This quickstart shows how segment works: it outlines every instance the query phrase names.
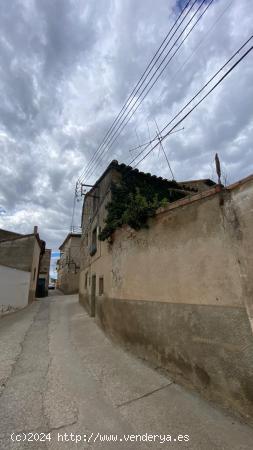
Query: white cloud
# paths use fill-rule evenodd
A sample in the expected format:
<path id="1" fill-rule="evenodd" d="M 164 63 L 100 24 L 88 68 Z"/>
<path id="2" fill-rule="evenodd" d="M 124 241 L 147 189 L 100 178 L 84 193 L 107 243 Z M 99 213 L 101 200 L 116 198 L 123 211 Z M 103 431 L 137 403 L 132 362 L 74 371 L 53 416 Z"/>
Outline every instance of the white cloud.
<path id="1" fill-rule="evenodd" d="M 100 2 L 75 0 L 14 0 L 10 2 L 2 0 L 0 4 L 0 93 L 1 97 L 0 114 L 0 226 L 19 232 L 32 232 L 34 224 L 39 225 L 42 237 L 53 248 L 57 248 L 64 238 L 70 226 L 74 185 L 77 177 L 101 141 L 109 126 L 171 25 L 177 13 L 177 0 L 137 0 L 109 0 Z M 230 1 L 216 0 L 164 73 L 155 87 L 97 170 L 90 182 L 94 180 L 114 157 L 128 163 L 132 157 L 127 149 L 137 145 L 136 130 L 141 141 L 148 140 L 147 120 L 152 134 L 155 132 L 154 118 L 163 127 L 170 119 L 249 35 L 252 27 L 252 5 L 250 0 Z M 247 175 L 251 169 L 253 157 L 253 114 L 252 107 L 253 89 L 252 85 L 253 65 L 250 55 L 184 124 L 185 130 L 173 135 L 166 141 L 165 146 L 177 179 L 214 176 L 213 159 L 216 152 L 220 154 L 224 173 L 230 182 Z M 168 177 L 169 173 L 160 152 L 155 151 L 140 165 L 140 169 Z M 75 224 L 81 223 L 77 214 Z"/>

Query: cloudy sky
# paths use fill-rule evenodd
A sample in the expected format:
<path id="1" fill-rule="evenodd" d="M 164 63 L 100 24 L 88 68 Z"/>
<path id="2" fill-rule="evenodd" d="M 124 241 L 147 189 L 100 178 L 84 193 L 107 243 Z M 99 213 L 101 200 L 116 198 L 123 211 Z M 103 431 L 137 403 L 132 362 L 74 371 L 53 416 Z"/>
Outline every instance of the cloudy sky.
<path id="1" fill-rule="evenodd" d="M 74 186 L 78 177 L 101 141 L 111 123 L 176 18 L 186 1 L 179 0 L 34 0 L 0 0 L 0 150 L 1 154 L 0 175 L 0 227 L 23 233 L 31 232 L 35 224 L 39 226 L 41 236 L 54 251 L 63 240 L 70 227 Z M 252 0 L 215 0 L 163 74 L 115 144 L 104 156 L 92 177 L 86 180 L 90 185 L 113 158 L 129 163 L 135 153 L 128 150 L 149 138 L 148 125 L 152 137 L 155 132 L 155 119 L 161 129 L 226 60 L 252 33 Z M 177 180 L 215 176 L 213 161 L 215 152 L 219 153 L 226 182 L 230 183 L 253 172 L 253 58 L 251 53 L 224 82 L 184 123 L 184 130 L 166 139 L 165 147 Z M 161 151 L 157 149 L 138 168 L 169 178 L 169 171 Z M 75 224 L 80 224 L 80 204 L 76 211 Z M 197 10 L 198 1 L 192 11 Z"/>

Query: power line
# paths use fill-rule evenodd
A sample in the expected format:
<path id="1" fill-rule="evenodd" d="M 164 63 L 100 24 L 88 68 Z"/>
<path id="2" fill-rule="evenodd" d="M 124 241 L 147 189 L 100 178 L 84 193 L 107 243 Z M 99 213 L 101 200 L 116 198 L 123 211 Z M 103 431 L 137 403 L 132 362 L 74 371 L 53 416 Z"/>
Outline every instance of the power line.
<path id="1" fill-rule="evenodd" d="M 182 69 L 192 57 L 196 52 L 199 47 L 204 44 L 203 43 L 207 37 L 213 30 L 224 14 L 231 5 L 232 4 L 234 0 L 232 0 L 227 3 L 225 7 L 216 19 L 214 23 L 212 25 L 207 31 L 204 37 L 200 40 L 198 44 L 194 49 L 189 56 L 183 63 L 176 71 L 173 76 L 171 80 L 171 83 L 175 78 L 176 76 Z M 143 143 L 140 147 L 145 147 L 144 151 L 146 150 L 145 149 L 149 147 L 149 145 L 157 140 L 157 136 L 152 139 L 150 137 L 150 142 Z M 172 132 L 174 133 L 178 130 L 174 131 Z M 133 151 L 133 149 L 130 150 Z"/>
<path id="2" fill-rule="evenodd" d="M 159 141 L 138 161 L 134 167 L 136 167 L 165 139 L 189 116 L 222 82 L 240 63 L 253 49 L 252 45 L 227 71 L 203 97 L 171 128 L 164 136 L 160 136 Z M 162 130 L 161 133 L 165 131 L 169 126 L 192 102 L 217 76 L 241 51 L 253 38 L 252 34 L 240 47 L 223 65 L 205 84 L 191 99 L 172 119 Z M 130 163 L 130 165 L 140 157 L 145 150 L 144 148 Z"/>
<path id="3" fill-rule="evenodd" d="M 128 108 L 133 99 L 133 97 L 138 91 L 141 86 L 147 77 L 151 72 L 159 59 L 168 45 L 171 39 L 166 43 L 168 38 L 180 19 L 185 11 L 188 7 L 192 0 L 189 0 L 184 7 L 168 32 L 157 50 L 143 73 L 120 110 L 106 134 L 101 143 L 98 147 L 88 164 L 87 169 L 86 167 L 80 176 L 79 175 L 78 181 L 82 177 L 84 172 L 88 169 L 94 159 L 95 155 L 97 154 L 101 147 L 103 147 L 108 137 L 118 121 L 122 116 L 123 112 L 125 111 L 126 107 Z M 165 43 L 166 44 L 159 56 L 159 53 Z M 195 0 L 191 8 L 193 7 L 197 0 Z M 144 76 L 146 78 L 143 80 Z M 181 25 L 182 21 L 180 24 Z"/>
<path id="4" fill-rule="evenodd" d="M 142 147 L 147 146 L 148 146 L 154 142 L 159 138 L 155 137 L 152 140 L 150 136 L 150 132 L 149 130 L 149 135 L 150 139 L 149 141 L 132 148 L 127 151 L 132 152 Z M 181 131 L 184 130 L 184 127 L 181 128 L 177 130 L 174 130 L 173 133 L 176 133 Z"/>
<path id="5" fill-rule="evenodd" d="M 175 41 L 170 49 L 167 53 L 147 84 L 139 96 L 139 99 L 136 100 L 126 115 L 121 123 L 116 129 L 116 130 L 110 139 L 114 139 L 109 143 L 109 147 L 105 148 L 101 152 L 100 156 L 94 161 L 93 166 L 88 172 L 87 176 L 92 176 L 98 166 L 99 162 L 98 161 L 106 151 L 109 151 L 113 144 L 116 140 L 119 135 L 126 126 L 130 120 L 133 115 L 139 107 L 155 84 L 160 77 L 163 72 L 168 65 L 168 64 L 178 51 L 180 47 L 181 47 L 183 43 L 188 37 L 202 17 L 211 5 L 214 0 L 211 0 L 204 10 L 202 12 L 197 20 L 191 28 L 177 49 L 173 54 L 168 62 L 167 62 L 165 67 L 160 72 L 151 86 L 133 112 L 124 125 L 124 122 L 126 119 L 145 90 L 152 80 L 154 76 L 160 68 L 163 63 L 166 59 L 169 54 L 184 32 L 202 6 L 207 0 L 203 0 L 193 15 Z M 119 133 L 116 135 L 117 131 Z"/>
<path id="6" fill-rule="evenodd" d="M 206 1 L 207 0 L 202 0 L 199 6 L 189 20 L 166 54 L 162 61 L 156 69 L 154 73 L 144 87 L 138 97 L 133 104 L 130 109 L 126 114 L 124 118 L 120 122 L 116 128 L 108 143 L 107 142 L 108 147 L 103 149 L 100 156 L 95 159 L 99 160 L 105 152 L 110 150 L 110 149 L 120 134 L 129 122 L 132 117 L 136 111 L 140 106 L 164 71 L 168 64 L 173 58 L 189 35 L 193 30 L 199 21 L 213 2 L 215 0 L 211 0 L 193 26 L 189 31 L 166 65 L 158 74 L 155 80 L 142 99 L 140 98 L 152 81 L 154 77 L 160 69 L 160 68 L 166 60 L 171 51 L 176 45 L 180 38 L 183 34 L 198 12 Z M 97 167 L 94 161 L 93 167 L 91 170 L 92 172 L 88 175 L 91 176 L 95 171 Z M 186 18 L 192 8 L 195 4 L 197 0 L 193 4 L 183 20 Z M 130 116 L 128 117 L 138 101 L 140 102 L 136 107 Z M 177 31 L 183 21 L 182 21 L 175 31 Z"/>
<path id="7" fill-rule="evenodd" d="M 217 76 L 235 57 L 238 53 L 240 53 L 243 48 L 249 43 L 252 38 L 252 35 L 248 40 L 244 42 L 240 48 L 228 59 L 225 63 L 204 85 L 190 100 L 184 107 L 180 109 L 180 110 L 171 120 L 161 131 L 162 134 L 168 126 L 189 106 L 192 101 L 196 99 L 199 94 L 204 91 L 204 90 Z M 130 163 L 130 165 L 138 158 L 140 154 L 141 154 L 145 151 L 145 147 Z"/>
<path id="8" fill-rule="evenodd" d="M 166 160 L 168 166 L 172 176 L 172 180 L 176 179 L 174 177 L 174 176 L 170 163 L 164 148 L 161 137 L 161 133 L 160 131 L 157 123 L 155 119 L 155 123 L 157 128 L 157 135 L 158 139 Z"/>
<path id="9" fill-rule="evenodd" d="M 176 45 L 182 35 L 189 25 L 193 20 L 196 15 L 206 1 L 207 0 L 202 0 L 201 4 L 198 7 L 185 26 L 182 31 L 173 43 L 163 59 L 142 90 L 140 94 L 138 94 L 137 98 L 131 106 L 129 110 L 124 112 L 124 117 L 120 119 L 118 124 L 114 126 L 117 128 L 111 131 L 111 135 L 107 141 L 102 147 L 100 151 L 100 155 L 96 156 L 91 168 L 90 167 L 90 171 L 93 170 L 94 167 L 98 161 L 106 151 L 109 151 L 115 141 L 120 134 L 126 126 L 131 118 L 135 112 L 139 107 L 147 95 L 142 99 L 140 98 L 152 81 L 157 72 L 158 72 L 172 50 Z M 199 0 L 194 0 L 194 2 L 191 6 L 182 20 L 177 27 L 169 41 L 170 42 L 182 24 L 189 14 L 191 10 L 198 1 Z M 126 123 L 124 123 L 138 101 L 140 101 L 139 105 L 135 109 Z M 143 81 L 137 90 L 139 90 L 143 84 Z M 165 47 L 159 57 L 160 58 L 163 54 Z M 160 76 L 159 74 L 155 82 L 157 81 Z M 203 14 L 204 14 L 207 8 L 201 15 L 201 18 Z M 199 18 L 195 25 L 201 19 Z M 210 3 L 211 4 L 214 0 L 211 0 Z M 194 27 L 189 31 L 191 32 Z M 87 169 L 86 172 L 84 176 L 87 174 Z M 151 86 L 153 87 L 155 83 Z M 106 149 L 105 144 L 107 147 Z"/>
<path id="10" fill-rule="evenodd" d="M 225 78 L 229 75 L 246 56 L 253 50 L 253 46 L 251 46 L 231 67 L 216 83 L 186 114 L 163 136 L 160 138 L 163 140 L 167 138 L 173 130 L 185 120 L 203 101 L 212 93 Z M 134 167 L 136 167 L 159 145 L 159 141 L 140 159 Z M 244 47 L 253 37 L 253 34 L 245 43 L 230 59 L 223 67 L 225 67 L 232 58 Z M 172 119 L 172 121 L 163 128 L 162 133 L 169 125 L 178 115 Z M 135 159 L 140 155 L 140 154 L 144 152 L 142 151 Z M 222 69 L 222 68 L 218 71 L 219 73 Z M 196 96 L 192 97 L 196 99 Z M 188 104 L 191 103 L 192 99 Z M 205 84 L 209 84 L 209 82 Z"/>
<path id="11" fill-rule="evenodd" d="M 218 16 L 215 21 L 212 25 L 207 31 L 204 36 L 195 48 L 194 50 L 175 73 L 173 79 L 174 79 L 176 75 L 185 65 L 193 55 L 199 47 L 203 44 L 204 40 L 206 40 L 207 36 L 210 34 L 226 11 L 231 5 L 232 4 L 234 0 L 230 0 L 225 6 L 225 7 Z M 141 145 L 141 147 L 146 147 L 144 150 L 151 145 L 151 143 L 156 141 L 157 139 L 155 136 L 153 139 L 148 142 Z M 93 174 L 99 163 L 95 165 L 94 169 L 90 176 Z M 125 127 L 130 120 L 133 114 L 132 114 L 125 125 Z M 116 138 L 114 141 L 118 138 L 116 136 Z M 133 151 L 133 149 L 130 150 Z"/>
<path id="12" fill-rule="evenodd" d="M 203 43 L 207 37 L 213 30 L 217 25 L 217 24 L 220 20 L 229 7 L 230 7 L 234 0 L 232 0 L 227 3 L 225 7 L 218 16 L 215 21 L 212 25 L 206 32 L 204 37 L 200 40 L 198 44 L 194 49 L 189 56 L 183 63 L 176 71 L 171 81 L 173 81 L 178 73 L 179 73 L 186 64 L 192 57 L 196 52 L 199 47 L 204 44 Z M 144 151 L 154 142 L 158 139 L 157 138 L 156 135 L 152 140 L 150 136 L 150 141 L 142 144 L 141 145 L 140 147 L 146 147 L 142 150 Z M 178 131 L 182 131 L 180 130 L 182 129 L 173 131 L 173 133 L 177 132 Z M 131 149 L 132 152 L 135 149 Z M 138 147 L 134 148 L 137 149 L 137 148 Z"/>

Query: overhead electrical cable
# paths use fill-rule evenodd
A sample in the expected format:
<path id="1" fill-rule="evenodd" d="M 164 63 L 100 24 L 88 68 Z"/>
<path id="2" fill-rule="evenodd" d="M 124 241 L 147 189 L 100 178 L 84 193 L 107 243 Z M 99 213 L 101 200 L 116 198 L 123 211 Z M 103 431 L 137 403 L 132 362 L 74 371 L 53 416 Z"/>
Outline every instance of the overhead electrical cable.
<path id="1" fill-rule="evenodd" d="M 147 93 L 144 92 L 148 87 L 152 81 L 154 77 L 160 69 L 179 40 L 187 28 L 193 20 L 206 1 L 207 0 L 202 0 L 202 1 L 185 26 L 171 46 L 169 50 L 163 58 L 153 74 L 144 87 L 133 103 L 120 121 L 109 140 L 101 151 L 99 156 L 95 160 L 93 166 L 99 158 L 103 156 L 105 152 L 109 151 L 116 140 L 123 130 L 127 125 L 136 111 L 140 106 L 150 91 L 163 73 L 164 69 L 161 70 L 158 74 L 155 80 L 152 84 Z M 189 31 L 183 41 L 174 53 L 170 59 L 169 62 L 171 61 L 183 43 L 188 37 L 214 0 L 210 0 L 209 3 L 193 26 Z M 174 35 L 190 12 L 192 8 L 198 0 L 195 0 L 193 4 L 190 8 L 186 15 L 177 28 L 173 34 Z M 94 173 L 95 169 L 91 168 L 92 172 L 90 176 Z M 144 94 L 143 98 L 140 97 Z M 138 101 L 139 103 L 135 108 Z"/>
<path id="2" fill-rule="evenodd" d="M 204 36 L 188 57 L 184 62 L 176 71 L 173 76 L 173 78 L 169 81 L 173 81 L 176 76 L 182 69 L 192 57 L 196 52 L 199 47 L 201 46 L 208 36 L 213 30 L 217 25 L 217 24 L 225 13 L 229 7 L 230 7 L 234 0 L 232 0 L 227 3 L 210 28 L 206 31 Z M 156 141 L 157 141 L 157 136 L 156 136 L 148 142 L 144 143 L 137 147 L 133 148 L 132 147 L 129 151 L 131 152 L 140 147 L 149 147 L 150 144 Z M 176 130 L 172 133 L 179 131 L 181 131 L 181 129 L 180 130 Z M 130 120 L 132 116 L 128 119 Z"/>
<path id="3" fill-rule="evenodd" d="M 161 131 L 162 134 L 168 126 L 190 105 L 190 103 L 196 99 L 199 94 L 205 90 L 205 89 L 217 76 L 241 51 L 245 46 L 249 43 L 253 36 L 251 36 L 248 40 L 244 42 L 238 50 L 225 62 L 223 66 L 218 69 L 215 73 L 201 88 L 190 100 L 184 107 L 180 109 L 180 110 L 173 118 Z M 145 150 L 144 148 L 139 154 L 135 156 L 135 157 L 130 163 L 130 165 L 138 158 L 140 154 L 142 154 Z"/>
<path id="4" fill-rule="evenodd" d="M 106 148 L 104 150 L 101 155 L 110 150 L 112 146 L 118 137 L 129 122 L 135 113 L 156 83 L 170 62 L 179 50 L 183 44 L 195 27 L 210 6 L 214 0 L 211 0 L 198 19 L 186 35 L 185 37 L 164 67 L 162 69 L 144 96 L 140 101 L 140 102 L 136 107 L 130 116 L 128 117 L 135 105 L 140 99 L 136 99 L 136 100 L 124 118 L 120 126 L 117 128 L 112 137 L 113 138 L 117 132 L 116 137 L 109 143 L 110 145 Z M 142 91 L 140 95 L 141 96 L 149 84 L 152 79 L 150 79 L 146 86 Z M 187 25 L 190 23 L 198 11 L 198 9 L 190 20 Z M 186 26 L 182 32 L 179 36 L 177 40 L 181 37 L 186 28 Z M 199 8 L 206 2 L 206 0 L 203 0 Z M 166 56 L 163 61 L 164 61 L 170 52 L 168 52 Z M 96 167 L 90 175 L 91 176 L 95 171 Z M 163 62 L 157 67 L 159 68 Z M 155 75 L 158 70 L 153 74 Z M 124 121 L 127 119 L 127 122 Z M 173 45 L 174 45 L 177 41 Z"/>
<path id="5" fill-rule="evenodd" d="M 189 0 L 184 7 L 168 32 L 157 50 L 143 73 L 123 105 L 120 111 L 114 120 L 112 124 L 91 159 L 87 167 L 88 168 L 97 153 L 104 144 L 108 137 L 108 136 L 115 126 L 115 125 L 121 117 L 125 110 L 129 105 L 129 101 L 131 103 L 138 90 L 144 82 L 144 77 L 146 79 L 153 69 L 167 47 L 171 39 L 167 42 L 166 42 L 171 33 L 188 7 L 192 0 Z M 83 173 L 78 177 L 78 182 L 83 175 Z M 196 2 L 196 0 L 194 1 L 191 7 L 192 8 Z M 160 54 L 161 48 L 162 52 Z M 163 45 L 164 47 L 162 50 Z"/>
<path id="6" fill-rule="evenodd" d="M 253 49 L 252 45 L 225 73 L 214 85 L 187 113 L 173 125 L 169 131 L 164 135 L 160 137 L 162 141 L 168 137 L 174 129 L 180 125 L 203 101 L 218 87 L 221 83 L 238 65 Z M 158 142 L 136 163 L 134 167 L 137 167 L 160 143 Z M 253 34 L 228 61 L 223 67 L 224 68 L 233 57 L 240 52 L 243 47 L 253 38 Z M 177 114 L 161 131 L 161 133 L 172 123 L 179 114 Z M 135 160 L 144 152 L 142 151 L 133 159 Z M 188 102 L 188 106 L 196 96 L 196 95 Z M 187 106 L 186 106 L 181 110 L 184 110 Z M 219 72 L 223 69 L 221 68 Z M 208 82 L 206 86 L 210 83 Z M 132 162 L 129 164 L 132 164 L 133 160 Z"/>
<path id="7" fill-rule="evenodd" d="M 176 76 L 182 69 L 192 57 L 196 52 L 199 47 L 201 46 L 208 36 L 213 30 L 224 14 L 231 5 L 232 4 L 234 0 L 230 0 L 225 7 L 216 19 L 215 21 L 205 34 L 205 36 L 200 40 L 198 44 L 187 58 L 183 63 L 176 71 L 170 81 L 171 83 L 176 77 Z M 157 136 L 154 136 L 152 140 L 150 137 L 150 141 L 145 143 L 141 144 L 138 148 L 142 147 L 145 147 L 144 151 L 149 147 L 151 143 L 157 141 Z M 130 151 L 134 151 L 137 147 L 129 150 Z M 180 130 L 176 130 L 172 132 L 174 133 Z"/>
<path id="8" fill-rule="evenodd" d="M 140 148 L 146 146 L 148 146 L 159 138 L 156 137 L 152 139 L 151 140 L 151 137 L 149 141 L 132 148 L 127 151 L 132 152 Z M 179 130 L 175 130 L 174 133 L 176 133 L 183 130 L 185 128 L 180 128 Z"/>
<path id="9" fill-rule="evenodd" d="M 211 0 L 208 4 L 204 9 L 194 24 L 187 33 L 183 40 L 179 45 L 175 52 L 173 54 L 170 59 L 162 69 L 149 89 L 134 110 L 131 115 L 128 119 L 126 123 L 124 123 L 139 99 L 136 100 L 127 113 L 120 125 L 116 129 L 114 133 L 111 138 L 112 139 L 109 146 L 104 148 L 101 152 L 99 158 L 101 158 L 106 151 L 109 151 L 113 144 L 116 140 L 118 136 L 122 131 L 130 120 L 135 112 L 139 107 L 161 75 L 165 69 L 168 65 L 168 64 L 178 51 L 189 35 L 206 12 L 213 2 L 215 0 Z M 206 3 L 206 0 L 203 0 L 186 25 L 183 29 L 170 49 L 166 54 L 162 61 L 156 70 L 152 77 L 148 82 L 146 86 L 142 91 L 140 97 L 144 92 L 161 66 L 165 61 L 167 57 L 182 35 L 185 31 L 188 26 L 194 18 L 204 3 Z M 96 161 L 94 161 L 93 166 L 90 170 L 86 176 L 92 176 L 96 169 L 97 168 Z M 118 132 L 117 136 L 114 135 Z"/>

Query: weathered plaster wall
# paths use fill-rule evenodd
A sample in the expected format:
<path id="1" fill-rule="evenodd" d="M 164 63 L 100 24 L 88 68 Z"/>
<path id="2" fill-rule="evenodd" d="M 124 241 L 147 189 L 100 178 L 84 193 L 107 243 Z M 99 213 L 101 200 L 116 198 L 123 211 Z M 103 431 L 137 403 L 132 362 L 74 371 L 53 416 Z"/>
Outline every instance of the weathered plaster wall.
<path id="1" fill-rule="evenodd" d="M 0 265 L 0 313 L 15 309 L 21 308 L 25 307 L 28 303 L 28 296 L 29 292 L 30 280 L 31 275 L 30 272 L 18 270 Z"/>
<path id="2" fill-rule="evenodd" d="M 119 179 L 119 175 L 117 171 L 113 170 L 108 172 L 95 189 L 91 189 L 91 195 L 85 199 L 85 205 L 83 211 L 82 224 L 83 222 L 83 232 L 81 242 L 80 276 L 79 287 L 79 301 L 85 306 L 90 313 L 91 311 L 91 300 L 92 276 L 96 274 L 96 297 L 99 293 L 99 278 L 103 276 L 104 284 L 104 295 L 110 295 L 111 277 L 112 263 L 111 246 L 106 242 L 102 242 L 97 239 L 97 251 L 92 257 L 90 254 L 90 250 L 92 239 L 92 231 L 96 228 L 98 237 L 99 232 L 104 226 L 106 216 L 107 212 L 106 207 L 111 198 L 110 186 L 112 182 L 117 182 Z M 93 202 L 94 195 L 98 196 L 97 209 L 94 209 Z M 87 276 L 87 287 L 85 286 L 86 274 Z"/>
<path id="3" fill-rule="evenodd" d="M 249 178 L 248 182 L 238 186 L 231 186 L 230 193 L 231 191 L 231 202 L 229 205 L 230 210 L 232 210 L 234 217 L 234 226 L 231 231 L 233 238 L 233 244 L 234 250 L 238 255 L 238 261 L 240 269 L 241 283 L 242 287 L 243 297 L 251 323 L 252 329 L 253 331 L 253 181 Z"/>
<path id="4" fill-rule="evenodd" d="M 223 212 L 219 204 L 220 198 L 216 195 L 198 202 L 162 213 L 150 222 L 149 229 L 142 229 L 138 233 L 128 228 L 118 230 L 115 235 L 114 243 L 112 247 L 112 281 L 110 293 L 110 297 L 120 299 L 139 300 L 190 304 L 243 306 L 242 290 L 239 266 L 236 255 L 231 247 L 231 237 L 227 229 Z"/>
<path id="5" fill-rule="evenodd" d="M 25 236 L 21 238 L 4 241 L 0 242 L 0 263 L 3 265 L 26 271 L 31 271 L 31 267 L 32 263 L 34 247 L 35 236 L 33 234 L 29 236 Z"/>
<path id="6" fill-rule="evenodd" d="M 61 271 L 58 275 L 58 288 L 65 294 L 71 294 L 78 293 L 79 289 L 79 277 L 80 273 L 72 273 L 64 271 Z"/>
<path id="7" fill-rule="evenodd" d="M 90 258 L 87 253 L 83 262 L 80 279 L 80 300 L 90 311 L 91 297 L 91 277 L 96 273 L 96 318 L 106 332 L 140 356 L 166 369 L 178 379 L 201 391 L 205 396 L 230 407 L 244 416 L 253 418 L 253 337 L 249 319 L 253 295 L 252 277 L 253 215 L 253 181 L 251 180 L 224 193 L 217 193 L 189 203 L 182 201 L 163 210 L 149 223 L 150 227 L 136 232 L 126 227 L 115 232 L 113 246 L 100 242 L 97 254 Z M 102 275 L 104 279 L 104 295 L 98 296 L 98 282 Z M 89 282 L 85 290 L 85 273 L 88 273 Z"/>
<path id="8" fill-rule="evenodd" d="M 92 276 L 96 274 L 95 304 L 99 296 L 99 278 L 103 277 L 104 292 L 102 295 L 103 298 L 110 295 L 110 288 L 112 280 L 111 274 L 112 268 L 112 261 L 111 254 L 110 250 L 108 251 L 109 246 L 107 242 L 98 241 L 98 245 L 97 252 L 90 260 L 93 261 L 85 264 L 80 273 L 79 290 L 79 300 L 86 308 L 91 313 L 91 302 L 92 280 Z M 87 288 L 85 287 L 86 273 L 87 275 Z M 86 243 L 83 243 L 84 248 Z"/>
<path id="9" fill-rule="evenodd" d="M 70 236 L 64 245 L 60 247 L 61 251 L 61 255 L 59 265 L 57 281 L 58 288 L 65 294 L 71 294 L 78 293 L 79 287 L 80 263 L 80 248 L 81 236 Z"/>
<path id="10" fill-rule="evenodd" d="M 152 363 L 154 367 L 167 370 L 171 378 L 184 385 L 197 390 L 206 398 L 225 406 L 247 418 L 253 423 L 253 349 L 252 334 L 245 308 L 230 308 L 222 306 L 213 306 L 146 301 L 134 301 L 97 297 L 96 304 L 96 319 L 105 332 L 110 335 L 113 339 L 134 353 L 139 357 Z"/>

